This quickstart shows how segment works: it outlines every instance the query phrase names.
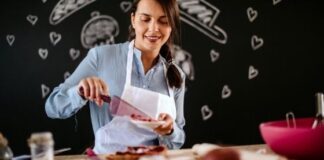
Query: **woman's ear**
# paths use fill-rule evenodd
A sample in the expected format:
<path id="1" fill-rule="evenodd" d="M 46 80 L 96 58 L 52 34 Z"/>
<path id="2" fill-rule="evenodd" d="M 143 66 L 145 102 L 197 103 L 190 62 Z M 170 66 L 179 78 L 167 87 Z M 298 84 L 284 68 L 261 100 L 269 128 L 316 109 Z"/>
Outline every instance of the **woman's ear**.
<path id="1" fill-rule="evenodd" d="M 131 23 L 133 30 L 134 28 L 135 18 L 135 14 L 133 13 L 131 13 Z"/>

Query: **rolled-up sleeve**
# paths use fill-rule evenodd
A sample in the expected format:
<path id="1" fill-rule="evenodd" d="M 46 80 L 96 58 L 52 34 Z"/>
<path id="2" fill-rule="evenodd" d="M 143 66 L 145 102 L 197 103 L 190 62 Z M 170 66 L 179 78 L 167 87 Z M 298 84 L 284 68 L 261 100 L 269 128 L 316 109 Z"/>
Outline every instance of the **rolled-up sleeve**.
<path id="1" fill-rule="evenodd" d="M 77 86 L 81 79 L 91 76 L 97 76 L 97 67 L 98 61 L 96 50 L 95 48 L 91 49 L 87 55 L 72 74 L 65 81 L 65 82 L 60 84 L 59 86 L 55 87 L 47 99 L 45 105 L 45 110 L 48 117 L 53 118 L 57 118 L 64 119 L 69 117 L 73 115 L 86 104 L 87 101 L 82 98 L 78 93 Z"/>

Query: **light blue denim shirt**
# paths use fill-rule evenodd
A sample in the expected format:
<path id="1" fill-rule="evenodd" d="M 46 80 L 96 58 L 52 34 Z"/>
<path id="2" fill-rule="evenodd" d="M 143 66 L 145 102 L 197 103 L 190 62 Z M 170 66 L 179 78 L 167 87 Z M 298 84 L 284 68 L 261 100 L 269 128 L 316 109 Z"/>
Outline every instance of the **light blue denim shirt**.
<path id="1" fill-rule="evenodd" d="M 52 93 L 49 96 L 46 102 L 45 107 L 47 115 L 52 118 L 58 118 L 63 119 L 68 118 L 73 115 L 84 106 L 85 106 L 88 101 L 83 99 L 77 92 L 77 86 L 81 79 L 91 76 L 95 76 L 100 78 L 105 81 L 108 86 L 110 96 L 121 96 L 124 87 L 126 76 L 126 65 L 128 48 L 129 42 L 117 44 L 100 46 L 89 50 L 89 52 L 83 61 L 79 65 L 70 77 L 65 80 L 65 82 L 54 88 Z M 141 59 L 141 52 L 137 49 L 134 50 L 134 59 L 133 63 L 131 85 L 168 95 L 168 91 L 167 82 L 165 78 L 163 63 L 167 64 L 165 60 L 162 56 L 159 56 L 159 62 L 145 74 L 144 73 L 143 65 Z M 158 136 L 158 142 L 165 145 L 171 149 L 175 149 L 179 148 L 184 144 L 185 138 L 185 134 L 183 128 L 185 124 L 184 113 L 184 102 L 185 84 L 183 83 L 180 89 L 174 88 L 174 98 L 176 106 L 177 116 L 175 120 L 174 130 L 172 134 L 167 136 Z M 89 103 L 91 118 L 94 133 L 101 127 L 110 122 L 113 118 L 108 110 L 109 104 L 105 103 L 102 107 L 97 106 L 94 102 L 89 101 Z M 185 79 L 185 74 L 178 68 L 184 83 Z"/>

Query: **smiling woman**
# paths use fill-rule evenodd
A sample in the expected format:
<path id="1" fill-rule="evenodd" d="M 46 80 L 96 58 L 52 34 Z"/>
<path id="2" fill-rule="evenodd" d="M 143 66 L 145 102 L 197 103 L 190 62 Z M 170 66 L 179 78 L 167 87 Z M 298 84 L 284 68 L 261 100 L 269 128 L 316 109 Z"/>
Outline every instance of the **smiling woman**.
<path id="1" fill-rule="evenodd" d="M 92 121 L 95 137 L 95 144 L 94 151 L 98 153 L 110 153 L 125 150 L 128 146 L 145 145 L 164 145 L 171 149 L 179 148 L 183 145 L 185 136 L 183 128 L 185 123 L 183 112 L 184 90 L 184 86 L 185 75 L 172 61 L 173 56 L 171 48 L 173 46 L 174 40 L 178 35 L 179 19 L 179 15 L 176 0 L 135 0 L 131 12 L 130 41 L 125 43 L 96 47 L 90 50 L 87 56 L 68 79 L 54 90 L 48 98 L 46 104 L 46 111 L 49 117 L 56 118 L 64 118 L 69 117 L 74 114 L 80 109 L 89 101 Z M 132 122 L 130 117 L 126 116 L 113 116 L 109 108 L 110 104 L 103 102 L 102 95 L 116 95 L 121 97 L 121 99 L 143 112 L 159 124 L 149 127 L 142 127 L 142 125 Z M 103 113 L 102 108 L 108 111 Z"/>

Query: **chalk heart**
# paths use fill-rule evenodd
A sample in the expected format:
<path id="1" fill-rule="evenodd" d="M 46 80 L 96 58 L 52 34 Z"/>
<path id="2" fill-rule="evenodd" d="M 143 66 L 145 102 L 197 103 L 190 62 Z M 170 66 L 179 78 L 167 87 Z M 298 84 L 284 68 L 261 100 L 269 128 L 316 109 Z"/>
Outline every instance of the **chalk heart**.
<path id="1" fill-rule="evenodd" d="M 47 0 L 42 0 L 43 3 L 46 3 Z"/>
<path id="2" fill-rule="evenodd" d="M 252 22 L 255 20 L 258 14 L 258 12 L 251 7 L 250 6 L 247 10 L 247 13 L 249 21 Z"/>
<path id="3" fill-rule="evenodd" d="M 249 72 L 248 77 L 250 80 L 254 78 L 258 75 L 258 70 L 253 67 L 255 66 L 249 66 Z"/>
<path id="4" fill-rule="evenodd" d="M 263 46 L 264 42 L 262 38 L 260 38 L 255 35 L 253 35 L 251 39 L 251 45 L 253 50 L 256 50 Z"/>
<path id="5" fill-rule="evenodd" d="M 15 36 L 13 35 L 7 35 L 6 38 L 9 45 L 12 46 L 15 40 Z"/>
<path id="6" fill-rule="evenodd" d="M 225 99 L 231 96 L 231 91 L 229 87 L 227 86 L 229 85 L 225 85 L 222 90 L 222 99 Z"/>
<path id="7" fill-rule="evenodd" d="M 217 61 L 219 59 L 220 55 L 219 53 L 214 50 L 211 50 L 210 52 L 211 62 L 213 62 L 213 63 Z"/>
<path id="8" fill-rule="evenodd" d="M 50 92 L 50 88 L 44 84 L 41 84 L 42 98 L 45 98 Z"/>
<path id="9" fill-rule="evenodd" d="M 201 108 L 201 112 L 203 120 L 209 120 L 207 119 L 211 118 L 212 114 L 213 116 L 213 111 L 206 105 L 205 105 Z"/>
<path id="10" fill-rule="evenodd" d="M 64 80 L 66 80 L 71 74 L 67 71 L 64 73 Z"/>
<path id="11" fill-rule="evenodd" d="M 61 34 L 54 32 L 50 32 L 50 37 L 51 43 L 55 46 L 61 39 Z"/>
<path id="12" fill-rule="evenodd" d="M 129 1 L 124 1 L 120 3 L 120 6 L 121 8 L 125 13 L 129 11 L 132 6 L 132 3 Z"/>
<path id="13" fill-rule="evenodd" d="M 76 49 L 72 48 L 71 48 L 69 52 L 70 56 L 72 59 L 72 60 L 76 60 L 80 55 L 80 51 Z"/>
<path id="14" fill-rule="evenodd" d="M 273 0 L 273 5 L 275 5 L 279 3 L 280 2 L 282 1 L 280 0 Z"/>
<path id="15" fill-rule="evenodd" d="M 38 20 L 38 17 L 33 15 L 29 15 L 25 18 L 34 26 Z"/>
<path id="16" fill-rule="evenodd" d="M 48 50 L 47 49 L 39 48 L 38 51 L 39 56 L 44 60 L 48 57 Z"/>

